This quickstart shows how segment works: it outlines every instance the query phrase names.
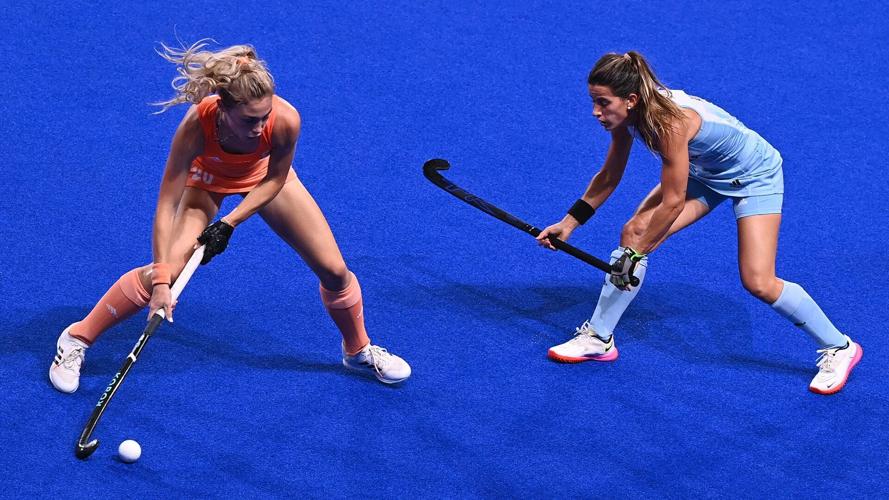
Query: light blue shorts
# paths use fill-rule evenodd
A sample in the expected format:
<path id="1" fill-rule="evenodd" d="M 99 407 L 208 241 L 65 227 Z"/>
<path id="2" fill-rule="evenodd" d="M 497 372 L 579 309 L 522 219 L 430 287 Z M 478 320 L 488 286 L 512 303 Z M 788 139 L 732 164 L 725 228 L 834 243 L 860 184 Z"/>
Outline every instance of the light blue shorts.
<path id="1" fill-rule="evenodd" d="M 732 197 L 717 192 L 709 188 L 701 182 L 690 177 L 688 183 L 686 200 L 697 200 L 708 206 L 711 210 L 727 199 L 731 198 L 736 219 L 749 216 L 782 213 L 783 193 L 738 197 Z"/>

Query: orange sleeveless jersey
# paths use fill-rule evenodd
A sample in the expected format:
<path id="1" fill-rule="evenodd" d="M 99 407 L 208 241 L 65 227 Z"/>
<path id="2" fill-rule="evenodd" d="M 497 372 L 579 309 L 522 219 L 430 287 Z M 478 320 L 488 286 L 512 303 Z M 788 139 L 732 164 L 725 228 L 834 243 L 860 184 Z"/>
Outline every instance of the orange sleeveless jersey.
<path id="1" fill-rule="evenodd" d="M 204 137 L 204 151 L 192 163 L 186 185 L 217 193 L 241 193 L 249 191 L 263 180 L 267 176 L 271 143 L 271 136 L 276 116 L 274 104 L 267 122 L 261 134 L 259 145 L 254 153 L 242 154 L 235 154 L 224 151 L 219 144 L 218 139 L 216 121 L 219 97 L 214 95 L 205 98 L 196 106 Z"/>

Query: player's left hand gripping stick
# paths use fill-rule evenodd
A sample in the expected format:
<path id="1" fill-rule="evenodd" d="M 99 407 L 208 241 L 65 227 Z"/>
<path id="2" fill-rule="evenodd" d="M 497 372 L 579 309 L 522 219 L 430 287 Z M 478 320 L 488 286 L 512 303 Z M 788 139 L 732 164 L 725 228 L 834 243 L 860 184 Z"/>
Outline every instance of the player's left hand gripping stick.
<path id="1" fill-rule="evenodd" d="M 215 255 L 223 253 L 234 230 L 233 226 L 221 219 L 205 228 L 198 238 L 198 242 L 206 247 L 204 256 L 200 264 L 207 264 Z"/>

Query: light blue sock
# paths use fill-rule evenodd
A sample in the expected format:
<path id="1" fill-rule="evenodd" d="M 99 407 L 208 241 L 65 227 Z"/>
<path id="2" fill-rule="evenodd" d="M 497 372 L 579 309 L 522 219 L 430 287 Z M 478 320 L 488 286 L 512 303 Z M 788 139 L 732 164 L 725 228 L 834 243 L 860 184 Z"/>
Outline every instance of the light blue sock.
<path id="1" fill-rule="evenodd" d="M 771 305 L 773 309 L 814 338 L 823 348 L 842 347 L 847 343 L 846 337 L 839 331 L 835 327 L 816 303 L 801 286 L 795 283 L 784 281 L 784 286 L 781 294 L 777 300 Z"/>
<path id="2" fill-rule="evenodd" d="M 635 297 L 642 285 L 647 268 L 648 259 L 646 256 L 638 263 L 634 274 L 639 280 L 639 285 L 628 291 L 623 291 L 615 287 L 610 281 L 607 274 L 605 279 L 596 308 L 590 320 L 591 326 L 598 337 L 606 340 L 612 336 L 615 327 L 626 309 Z M 611 263 L 615 262 L 624 251 L 624 247 L 620 247 L 611 254 Z"/>

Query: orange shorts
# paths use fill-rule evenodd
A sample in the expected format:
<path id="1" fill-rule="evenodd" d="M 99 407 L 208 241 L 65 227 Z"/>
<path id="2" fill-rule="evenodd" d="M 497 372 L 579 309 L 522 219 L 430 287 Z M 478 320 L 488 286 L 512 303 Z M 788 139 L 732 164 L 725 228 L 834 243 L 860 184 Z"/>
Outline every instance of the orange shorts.
<path id="1" fill-rule="evenodd" d="M 233 172 L 231 168 L 222 167 L 217 169 L 212 165 L 207 165 L 199 161 L 193 162 L 186 183 L 186 187 L 192 187 L 211 192 L 227 194 L 248 192 L 258 185 L 266 176 L 268 171 L 268 162 L 266 158 L 265 161 L 261 161 L 248 170 L 240 172 Z M 285 182 L 289 182 L 297 178 L 291 165 Z"/>

